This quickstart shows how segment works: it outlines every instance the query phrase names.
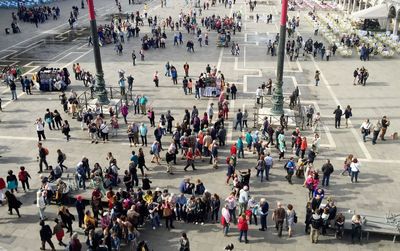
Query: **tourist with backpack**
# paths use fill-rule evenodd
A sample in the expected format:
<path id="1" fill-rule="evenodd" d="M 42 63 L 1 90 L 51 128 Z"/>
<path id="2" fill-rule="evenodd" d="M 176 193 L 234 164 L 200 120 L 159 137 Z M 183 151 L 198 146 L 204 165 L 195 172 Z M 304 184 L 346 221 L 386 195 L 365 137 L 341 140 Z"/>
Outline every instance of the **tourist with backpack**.
<path id="1" fill-rule="evenodd" d="M 21 182 L 22 186 L 24 190 L 25 193 L 27 188 L 29 191 L 30 189 L 29 183 L 28 179 L 31 178 L 30 174 L 26 171 L 24 166 L 21 166 L 20 168 L 20 172 L 18 174 L 18 178 Z"/>
<path id="2" fill-rule="evenodd" d="M 295 165 L 294 159 L 292 156 L 286 164 L 285 164 L 284 168 L 285 168 L 287 172 L 287 176 L 284 177 L 288 180 L 288 181 L 290 184 L 294 184 L 292 182 L 292 177 L 296 168 L 296 163 Z"/>
<path id="3" fill-rule="evenodd" d="M 320 230 L 322 226 L 323 222 L 323 221 L 320 215 L 320 211 L 318 208 L 312 215 L 310 221 L 311 225 L 310 238 L 312 243 L 318 243 L 318 239 L 320 234 Z"/>
<path id="4" fill-rule="evenodd" d="M 39 168 L 39 172 L 37 173 L 42 173 L 43 171 L 43 165 L 44 163 L 47 171 L 48 169 L 48 164 L 46 158 L 46 157 L 49 153 L 49 151 L 46 147 L 45 149 L 40 141 L 38 144 L 38 150 Z"/>

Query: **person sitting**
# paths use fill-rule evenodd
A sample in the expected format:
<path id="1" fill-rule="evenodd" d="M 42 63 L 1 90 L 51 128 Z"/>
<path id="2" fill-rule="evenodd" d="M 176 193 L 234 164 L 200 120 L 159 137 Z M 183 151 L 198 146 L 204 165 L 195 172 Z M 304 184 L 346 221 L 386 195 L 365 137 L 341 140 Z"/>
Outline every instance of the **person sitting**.
<path id="1" fill-rule="evenodd" d="M 57 164 L 57 166 L 53 168 L 53 166 L 49 166 L 50 172 L 49 176 L 48 178 L 49 182 L 53 182 L 60 178 L 61 178 L 62 172 L 61 173 L 61 169 Z"/>

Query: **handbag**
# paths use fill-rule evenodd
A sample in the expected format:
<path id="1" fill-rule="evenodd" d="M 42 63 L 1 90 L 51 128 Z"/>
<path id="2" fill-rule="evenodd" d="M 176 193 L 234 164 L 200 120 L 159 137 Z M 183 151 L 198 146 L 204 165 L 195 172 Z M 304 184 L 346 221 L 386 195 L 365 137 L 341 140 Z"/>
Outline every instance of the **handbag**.
<path id="1" fill-rule="evenodd" d="M 296 223 L 298 222 L 298 218 L 296 212 L 294 214 L 294 218 L 293 222 Z"/>
<path id="2" fill-rule="evenodd" d="M 163 210 L 163 213 L 164 217 L 168 217 L 172 215 L 172 211 L 169 207 L 165 207 Z"/>

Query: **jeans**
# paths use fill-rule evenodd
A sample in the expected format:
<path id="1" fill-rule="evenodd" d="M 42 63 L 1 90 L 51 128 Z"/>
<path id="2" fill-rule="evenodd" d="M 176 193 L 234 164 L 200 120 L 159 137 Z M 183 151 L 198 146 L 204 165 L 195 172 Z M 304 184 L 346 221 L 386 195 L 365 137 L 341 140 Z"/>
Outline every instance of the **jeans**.
<path id="1" fill-rule="evenodd" d="M 17 100 L 17 95 L 16 90 L 11 90 L 12 98 L 12 100 Z"/>
<path id="2" fill-rule="evenodd" d="M 152 221 L 152 227 L 155 228 L 159 226 L 160 226 L 160 219 L 158 214 L 155 214 L 153 217 L 151 223 Z"/>
<path id="3" fill-rule="evenodd" d="M 351 175 L 351 181 L 352 183 L 355 178 L 355 182 L 358 182 L 358 175 L 359 171 L 353 172 L 352 170 Z"/>
<path id="4" fill-rule="evenodd" d="M 240 131 L 242 131 L 242 121 L 241 120 L 237 120 L 234 128 L 236 130 L 238 125 L 240 125 Z"/>
<path id="5" fill-rule="evenodd" d="M 243 230 L 241 231 L 240 232 L 239 239 L 240 243 L 242 240 L 243 234 L 246 242 L 248 241 L 247 238 L 247 230 Z"/>
<path id="6" fill-rule="evenodd" d="M 226 237 L 229 231 L 229 224 L 227 224 L 223 226 L 223 232 Z"/>
<path id="7" fill-rule="evenodd" d="M 43 131 L 37 131 L 38 139 L 38 141 L 41 141 L 43 137 L 44 141 L 46 138 L 44 133 L 44 129 Z"/>
<path id="8" fill-rule="evenodd" d="M 325 175 L 323 175 L 322 186 L 329 186 L 330 174 L 328 175 L 323 174 Z"/>
<path id="9" fill-rule="evenodd" d="M 263 179 L 264 174 L 263 176 L 264 173 L 264 170 L 257 170 L 257 176 L 256 174 L 257 178 L 260 174 L 261 178 L 260 180 L 262 183 Z"/>
<path id="10" fill-rule="evenodd" d="M 352 225 L 352 230 L 351 234 L 352 242 L 354 242 L 354 238 L 357 238 L 360 243 L 361 241 L 361 226 L 353 224 Z"/>
<path id="11" fill-rule="evenodd" d="M 141 138 L 142 144 L 143 145 L 147 146 L 147 135 L 142 136 L 141 134 Z"/>
<path id="12" fill-rule="evenodd" d="M 262 229 L 267 230 L 267 215 L 261 215 L 260 217 L 261 227 Z"/>
<path id="13" fill-rule="evenodd" d="M 366 137 L 369 135 L 368 130 L 364 130 L 363 134 L 362 132 L 363 140 L 365 143 L 366 141 Z"/>
<path id="14" fill-rule="evenodd" d="M 80 187 L 78 188 L 83 187 L 84 190 L 86 190 L 85 179 L 85 177 L 81 175 L 78 175 L 78 186 Z"/>
<path id="15" fill-rule="evenodd" d="M 341 118 L 339 117 L 340 118 L 335 118 L 335 128 L 340 128 L 340 124 Z"/>
<path id="16" fill-rule="evenodd" d="M 233 209 L 229 209 L 229 213 L 231 217 L 231 218 L 236 225 L 237 220 L 236 217 L 236 207 Z"/>
<path id="17" fill-rule="evenodd" d="M 199 98 L 200 100 L 200 94 L 199 89 L 196 88 L 195 93 L 195 98 Z"/>
<path id="18" fill-rule="evenodd" d="M 269 174 L 271 167 L 270 165 L 266 165 L 265 170 L 265 174 L 266 180 L 269 180 Z"/>
<path id="19" fill-rule="evenodd" d="M 244 158 L 244 148 L 243 147 L 239 147 L 238 150 L 238 158 L 242 158 L 240 157 Z"/>
<path id="20" fill-rule="evenodd" d="M 44 220 L 45 216 L 44 215 L 45 208 L 39 208 L 39 215 L 41 220 Z"/>
<path id="21" fill-rule="evenodd" d="M 188 88 L 184 87 L 183 86 L 184 94 L 187 95 L 187 89 Z"/>

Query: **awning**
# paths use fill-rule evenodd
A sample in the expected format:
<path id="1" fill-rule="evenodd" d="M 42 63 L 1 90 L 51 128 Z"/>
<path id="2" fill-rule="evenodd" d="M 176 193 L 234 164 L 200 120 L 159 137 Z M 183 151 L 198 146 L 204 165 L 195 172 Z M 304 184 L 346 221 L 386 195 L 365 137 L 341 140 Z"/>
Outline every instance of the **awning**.
<path id="1" fill-rule="evenodd" d="M 389 9 L 387 4 L 381 4 L 356 12 L 352 13 L 351 16 L 355 18 L 368 19 L 378 19 L 387 18 L 389 13 Z"/>

